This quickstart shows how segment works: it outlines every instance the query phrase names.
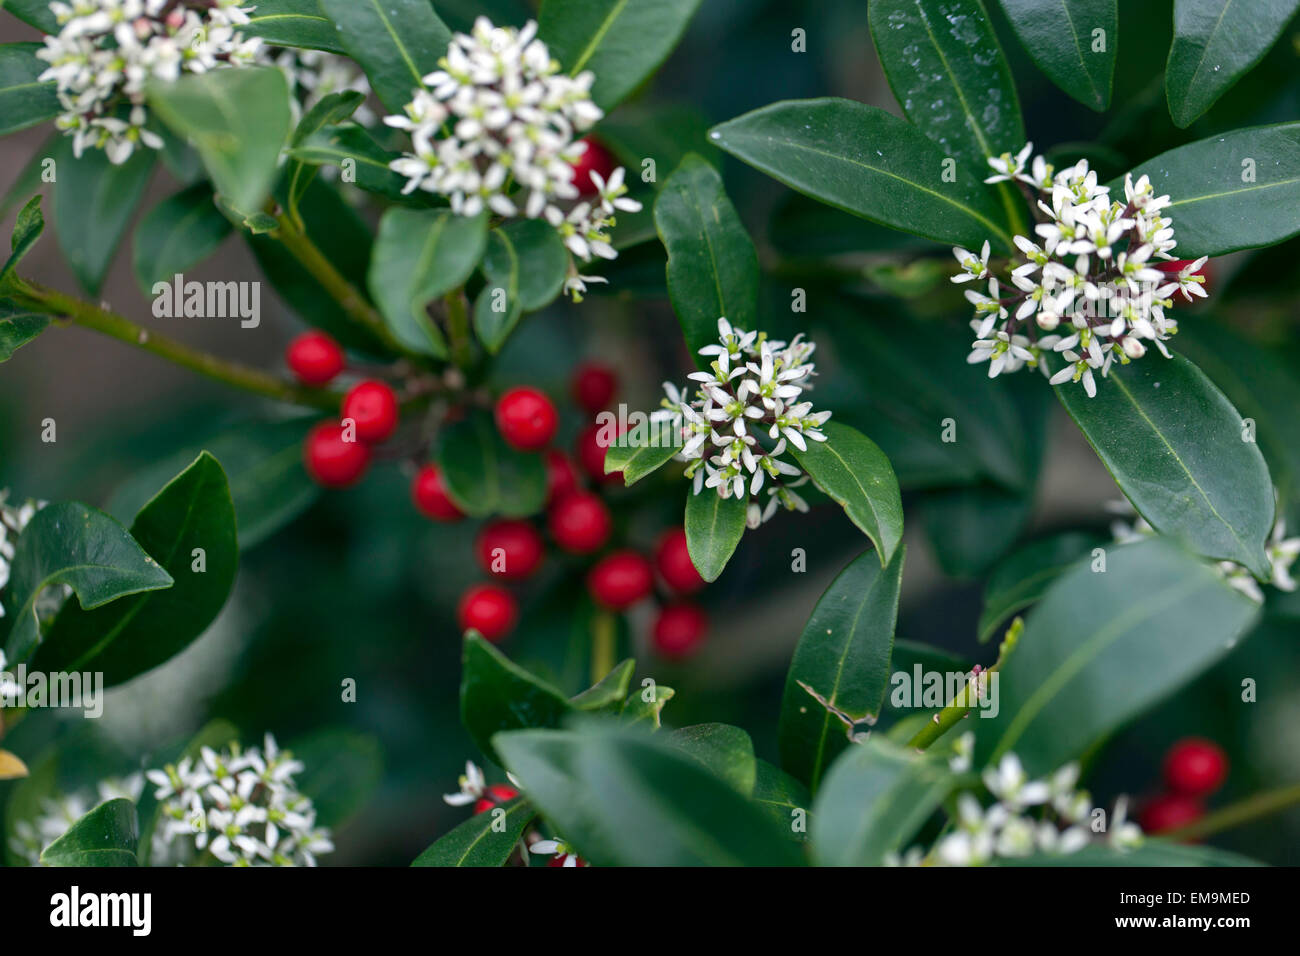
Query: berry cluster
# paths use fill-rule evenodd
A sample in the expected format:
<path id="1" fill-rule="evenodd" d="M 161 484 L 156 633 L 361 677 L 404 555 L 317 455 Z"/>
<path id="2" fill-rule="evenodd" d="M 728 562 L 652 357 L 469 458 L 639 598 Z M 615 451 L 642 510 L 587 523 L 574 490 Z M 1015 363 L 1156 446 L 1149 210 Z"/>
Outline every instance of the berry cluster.
<path id="1" fill-rule="evenodd" d="M 1176 742 L 1166 753 L 1163 765 L 1163 778 L 1166 790 L 1147 801 L 1139 816 L 1144 830 L 1156 834 L 1178 829 L 1193 823 L 1205 814 L 1204 800 L 1218 790 L 1226 780 L 1229 764 L 1226 753 L 1214 742 L 1201 738 L 1189 737 Z"/>

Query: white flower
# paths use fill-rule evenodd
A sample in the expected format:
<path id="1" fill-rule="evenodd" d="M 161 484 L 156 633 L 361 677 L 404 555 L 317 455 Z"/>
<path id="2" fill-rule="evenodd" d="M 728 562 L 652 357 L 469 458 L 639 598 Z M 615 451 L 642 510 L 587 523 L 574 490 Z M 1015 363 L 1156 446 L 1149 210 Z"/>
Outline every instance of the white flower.
<path id="1" fill-rule="evenodd" d="M 986 239 L 978 256 L 960 247 L 953 247 L 953 254 L 963 271 L 952 277 L 951 282 L 960 283 L 989 277 L 988 264 L 990 252 L 990 243 Z"/>
<path id="2" fill-rule="evenodd" d="M 548 840 L 544 839 L 535 842 L 529 847 L 530 853 L 544 855 L 552 855 L 556 857 L 556 861 L 553 865 L 564 867 L 577 867 L 585 864 L 577 854 L 574 848 L 560 838 Z"/>
<path id="3" fill-rule="evenodd" d="M 1297 583 L 1291 573 L 1291 566 L 1300 555 L 1300 537 L 1286 538 L 1285 517 L 1279 517 L 1267 546 L 1266 551 L 1272 570 L 1271 583 L 1281 590 L 1290 592 L 1297 590 Z"/>
<path id="4" fill-rule="evenodd" d="M 460 777 L 458 781 L 460 789 L 457 793 L 444 795 L 443 799 L 448 804 L 454 806 L 461 806 L 473 803 L 484 796 L 486 781 L 481 769 L 471 761 L 466 761 L 466 773 Z"/>
<path id="5" fill-rule="evenodd" d="M 1032 151 L 1032 143 L 1027 143 L 1020 152 L 1013 157 L 1010 153 L 1004 153 L 998 157 L 991 157 L 988 161 L 990 166 L 996 171 L 995 175 L 988 177 L 984 183 L 995 183 L 1020 178 L 1023 172 L 1025 163 Z"/>
<path id="6" fill-rule="evenodd" d="M 1111 846 L 1121 849 L 1128 849 L 1140 845 L 1143 839 L 1142 829 L 1136 824 L 1126 820 L 1128 801 L 1127 796 L 1122 796 L 1117 799 L 1112 816 L 1108 840 Z"/>
<path id="7" fill-rule="evenodd" d="M 990 792 L 1008 807 L 1017 810 L 1046 802 L 1050 793 L 1047 783 L 1040 781 L 1029 781 L 1018 756 L 1009 753 L 1004 755 L 997 766 L 986 769 L 983 779 Z"/>

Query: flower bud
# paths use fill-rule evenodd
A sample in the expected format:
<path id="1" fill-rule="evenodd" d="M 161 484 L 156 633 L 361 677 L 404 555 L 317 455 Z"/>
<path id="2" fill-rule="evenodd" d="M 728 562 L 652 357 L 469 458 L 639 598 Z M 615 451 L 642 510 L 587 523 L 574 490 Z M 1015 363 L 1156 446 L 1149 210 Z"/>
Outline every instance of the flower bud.
<path id="1" fill-rule="evenodd" d="M 1045 331 L 1051 331 L 1056 329 L 1059 325 L 1060 321 L 1060 317 L 1053 312 L 1040 311 L 1036 317 L 1036 321 L 1039 327 Z"/>
<path id="2" fill-rule="evenodd" d="M 1122 344 L 1124 353 L 1131 359 L 1140 359 L 1146 352 L 1146 348 L 1138 338 L 1134 336 L 1129 336 L 1123 339 Z"/>

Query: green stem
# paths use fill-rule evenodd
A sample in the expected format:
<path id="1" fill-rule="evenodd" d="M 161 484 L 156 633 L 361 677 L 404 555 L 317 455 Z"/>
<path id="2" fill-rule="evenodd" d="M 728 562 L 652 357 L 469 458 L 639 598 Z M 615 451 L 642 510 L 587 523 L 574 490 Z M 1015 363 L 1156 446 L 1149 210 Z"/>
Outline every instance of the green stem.
<path id="1" fill-rule="evenodd" d="M 145 328 L 116 313 L 60 292 L 21 279 L 11 297 L 19 304 L 114 338 L 210 378 L 241 390 L 279 401 L 324 410 L 337 411 L 342 396 L 329 390 L 299 387 L 260 370 L 222 359 Z"/>
<path id="2" fill-rule="evenodd" d="M 452 360 L 463 371 L 469 369 L 473 361 L 473 353 L 470 336 L 470 325 L 465 298 L 461 289 L 457 289 L 446 296 L 445 301 L 447 308 L 447 330 Z"/>
<path id="3" fill-rule="evenodd" d="M 614 669 L 616 633 L 615 619 L 612 613 L 597 610 L 591 621 L 591 680 L 594 685 Z"/>
<path id="4" fill-rule="evenodd" d="M 1262 818 L 1300 804 L 1300 783 L 1273 790 L 1259 793 L 1217 811 L 1213 812 L 1186 826 L 1170 831 L 1158 834 L 1160 837 L 1178 841 L 1198 839 Z"/>
<path id="5" fill-rule="evenodd" d="M 978 693 L 972 694 L 974 680 L 971 680 L 956 694 L 951 702 L 946 706 L 910 740 L 908 746 L 923 751 L 945 734 L 967 715 L 978 699 Z M 1016 645 L 1023 627 L 1022 618 L 1016 618 L 1008 629 L 1000 646 L 997 661 L 984 673 L 991 674 L 998 671 Z"/>

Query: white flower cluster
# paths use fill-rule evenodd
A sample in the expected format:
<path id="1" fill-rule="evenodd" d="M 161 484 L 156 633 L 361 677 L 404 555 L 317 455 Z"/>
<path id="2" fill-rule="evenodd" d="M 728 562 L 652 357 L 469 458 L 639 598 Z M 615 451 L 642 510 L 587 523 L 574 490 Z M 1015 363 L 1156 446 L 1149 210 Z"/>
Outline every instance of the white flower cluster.
<path id="1" fill-rule="evenodd" d="M 1291 573 L 1292 566 L 1300 556 L 1300 537 L 1286 538 L 1286 518 L 1279 515 L 1264 550 L 1270 564 L 1272 573 L 1269 583 L 1280 590 L 1290 592 L 1297 590 L 1298 583 Z M 1111 523 L 1111 533 L 1118 544 L 1142 540 L 1156 534 L 1155 529 L 1144 519 L 1139 516 L 1127 500 L 1107 502 L 1107 510 L 1118 517 Z M 1215 567 L 1228 584 L 1261 605 L 1265 598 L 1259 583 L 1247 569 L 1232 561 L 1224 560 L 1216 563 Z"/>
<path id="2" fill-rule="evenodd" d="M 224 864 L 239 866 L 316 866 L 316 856 L 333 851 L 329 830 L 315 826 L 316 813 L 311 800 L 297 790 L 292 777 L 304 769 L 303 764 L 278 748 L 272 735 L 266 734 L 263 747 L 243 749 L 235 742 L 220 753 L 208 747 L 202 748 L 198 762 L 186 757 L 179 764 L 146 773 L 164 814 L 158 832 L 165 847 L 183 861 L 205 852 Z"/>
<path id="3" fill-rule="evenodd" d="M 185 72 L 200 73 L 222 66 L 251 64 L 261 53 L 260 38 L 244 38 L 237 28 L 249 21 L 241 0 L 57 0 L 49 5 L 59 24 L 59 33 L 45 37 L 45 47 L 36 54 L 51 65 L 38 79 L 55 81 L 63 111 L 56 125 L 73 137 L 73 149 L 78 158 L 86 148 L 102 148 L 115 165 L 125 162 L 139 144 L 158 150 L 164 142 L 145 127 L 149 116 L 144 105 L 146 83 L 153 78 L 172 81 Z"/>
<path id="4" fill-rule="evenodd" d="M 1174 293 L 1204 297 L 1201 257 L 1173 274 L 1155 267 L 1157 261 L 1175 259 L 1172 221 L 1161 213 L 1170 203 L 1170 196 L 1156 196 L 1148 177 L 1125 178 L 1123 201 L 1113 198 L 1084 160 L 1058 172 L 1039 155 L 1025 171 L 1033 145 L 1028 143 L 1018 154 L 989 159 L 995 173 L 985 182 L 1015 181 L 1032 198 L 1038 242 L 1017 234 L 1013 241 L 1026 261 L 1009 271 L 1010 287 L 990 275 L 988 241 L 978 255 L 959 247 L 952 250 L 962 270 L 953 282 L 987 281 L 987 294 L 969 289 L 965 294 L 977 312 L 970 325 L 977 336 L 968 359 L 971 364 L 989 361 L 989 377 L 1031 366 L 1049 373 L 1041 358 L 1045 352 L 1058 353 L 1067 364 L 1050 377 L 1052 383 L 1081 382 L 1090 398 L 1096 394 L 1095 372 L 1105 378 L 1115 361 L 1126 364 L 1145 355 L 1149 341 L 1168 358 L 1165 341 L 1177 332 L 1177 322 L 1166 314 Z"/>
<path id="5" fill-rule="evenodd" d="M 137 803 L 144 789 L 144 775 L 136 773 L 123 778 L 110 778 L 97 783 L 97 800 L 86 793 L 75 793 L 53 798 L 46 798 L 41 801 L 41 814 L 32 820 L 21 820 L 16 823 L 9 845 L 13 853 L 33 866 L 39 865 L 41 852 L 64 834 L 83 816 L 96 806 L 111 799 L 125 798 Z M 0 663 L 4 656 L 0 652 Z"/>
<path id="6" fill-rule="evenodd" d="M 572 170 L 588 146 L 577 137 L 604 115 L 589 97 L 594 75 L 586 70 L 573 78 L 563 73 L 543 42 L 536 38 L 537 23 L 530 21 L 521 30 L 494 26 L 486 17 L 478 17 L 470 34 L 456 34 L 438 70 L 426 76 L 403 114 L 385 117 L 386 124 L 410 132 L 415 151 L 391 163 L 391 169 L 408 179 L 404 192 L 420 189 L 447 196 L 455 213 L 473 217 L 486 208 L 503 217 L 544 218 L 558 230 L 570 252 L 584 261 L 617 258 L 608 233 L 617 211 L 637 212 L 642 204 L 626 197 L 625 171 L 619 166 L 606 181 L 597 173 L 590 174 L 598 195 L 581 203 Z M 571 269 L 569 292 L 581 292 L 589 279 Z"/>
<path id="7" fill-rule="evenodd" d="M 29 500 L 17 507 L 11 506 L 7 503 L 8 489 L 0 489 L 0 592 L 6 587 L 10 576 L 11 563 L 15 557 L 16 539 L 38 511 L 45 506 L 46 502 Z M 5 615 L 3 603 L 0 603 L 0 619 Z M 0 655 L 1 662 L 4 655 Z"/>
<path id="8" fill-rule="evenodd" d="M 812 388 L 814 343 L 803 341 L 799 334 L 789 343 L 767 339 L 766 334 L 734 329 L 725 317 L 718 320 L 719 344 L 706 346 L 698 354 L 712 357 L 710 371 L 694 372 L 687 377 L 697 384 L 693 394 L 665 381 L 663 408 L 651 415 L 651 422 L 666 422 L 678 430 L 684 444 L 676 459 L 689 462 L 685 475 L 693 480 L 693 493 L 713 488 L 720 497 L 753 498 L 768 484 L 766 505 L 751 500 L 747 517 L 749 527 L 756 527 L 770 518 L 780 503 L 790 510 L 808 511 L 807 502 L 793 490 L 809 480 L 800 467 L 781 459 L 789 444 L 806 451 L 808 441 L 823 442 L 827 438 L 819 429 L 831 416 L 830 411 L 814 412 L 812 403 L 803 399 L 803 392 Z M 761 433 L 775 443 L 768 447 L 758 441 Z"/>
<path id="9" fill-rule="evenodd" d="M 12 680 L 12 675 L 7 674 L 6 670 L 7 664 L 7 659 L 4 651 L 0 648 L 0 701 L 7 697 L 16 697 L 21 693 L 22 689 L 19 685 Z"/>
<path id="10" fill-rule="evenodd" d="M 285 48 L 275 57 L 274 64 L 284 73 L 293 96 L 290 104 L 301 112 L 309 111 L 327 96 L 335 93 L 356 92 L 368 98 L 371 93 L 370 85 L 363 71 L 348 57 L 310 49 Z M 363 102 L 352 115 L 352 119 L 361 126 L 372 126 L 377 120 L 377 115 Z M 324 172 L 338 167 L 321 167 Z"/>
<path id="11" fill-rule="evenodd" d="M 957 814 L 952 827 L 927 854 L 918 847 L 888 861 L 893 864 L 918 865 L 924 862 L 947 866 L 981 866 L 999 858 L 1017 858 L 1040 854 L 1065 855 L 1100 841 L 1094 831 L 1105 832 L 1104 843 L 1121 850 L 1138 846 L 1144 837 L 1139 826 L 1127 820 L 1127 797 L 1117 800 L 1111 820 L 1106 825 L 1104 809 L 1094 808 L 1089 792 L 1078 789 L 1079 765 L 1067 764 L 1044 780 L 1030 780 L 1017 756 L 1006 753 L 997 765 L 984 770 L 983 782 L 996 801 L 986 809 L 973 794 L 963 793 L 957 799 Z M 967 732 L 956 742 L 955 755 L 949 762 L 955 773 L 969 772 L 975 736 Z"/>

